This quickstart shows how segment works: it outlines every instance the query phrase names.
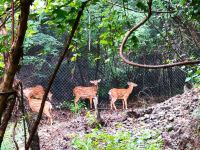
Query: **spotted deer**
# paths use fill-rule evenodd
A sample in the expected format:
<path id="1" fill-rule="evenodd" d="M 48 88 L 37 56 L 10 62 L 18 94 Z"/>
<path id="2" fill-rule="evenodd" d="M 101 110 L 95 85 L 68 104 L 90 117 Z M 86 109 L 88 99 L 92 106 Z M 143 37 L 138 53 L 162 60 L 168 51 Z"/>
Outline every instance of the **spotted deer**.
<path id="1" fill-rule="evenodd" d="M 93 99 L 97 100 L 95 99 L 97 99 L 98 85 L 98 83 L 102 80 L 101 79 L 92 81 L 89 82 L 93 84 L 93 86 L 86 87 L 82 86 L 77 86 L 73 89 L 73 93 L 75 97 L 74 103 L 76 107 L 77 105 L 77 104 L 81 97 L 81 99 L 89 99 L 90 103 L 90 107 L 92 110 Z"/>
<path id="2" fill-rule="evenodd" d="M 132 82 L 127 82 L 127 83 L 129 87 L 126 89 L 122 89 L 114 88 L 110 90 L 108 94 L 109 94 L 111 100 L 110 105 L 111 105 L 111 109 L 113 109 L 113 106 L 116 111 L 117 109 L 115 105 L 116 100 L 120 99 L 121 101 L 122 99 L 123 107 L 124 110 L 124 105 L 126 109 L 128 109 L 127 106 L 127 100 L 130 94 L 131 94 L 134 87 L 138 87 L 136 86 L 138 85 Z"/>
<path id="3" fill-rule="evenodd" d="M 41 85 L 37 85 L 37 86 L 24 89 L 23 92 L 26 97 L 27 97 L 28 101 L 28 103 L 30 107 L 33 112 L 39 112 L 43 96 L 45 92 L 45 90 Z M 53 119 L 51 115 L 52 105 L 49 101 L 46 101 L 45 104 L 43 112 L 48 118 L 48 122 L 52 125 L 53 121 Z M 48 97 L 48 98 L 51 102 L 52 98 L 52 93 L 49 92 Z"/>
<path id="4" fill-rule="evenodd" d="M 30 87 L 23 90 L 24 93 L 27 98 L 30 99 L 31 98 L 32 100 L 32 98 L 40 100 L 42 100 L 43 96 L 45 92 L 45 90 L 41 85 L 37 85 L 34 87 Z M 48 96 L 49 101 L 52 101 L 52 95 L 54 95 L 50 92 L 49 91 Z"/>
<path id="5" fill-rule="evenodd" d="M 46 101 L 45 104 L 43 111 L 43 112 L 48 118 L 47 122 L 50 123 L 51 126 L 53 123 L 53 119 L 51 114 L 52 106 L 50 102 L 48 101 Z M 39 101 L 38 99 L 30 98 L 32 99 L 28 99 L 28 102 L 30 107 L 33 112 L 39 112 L 41 104 L 42 101 Z"/>

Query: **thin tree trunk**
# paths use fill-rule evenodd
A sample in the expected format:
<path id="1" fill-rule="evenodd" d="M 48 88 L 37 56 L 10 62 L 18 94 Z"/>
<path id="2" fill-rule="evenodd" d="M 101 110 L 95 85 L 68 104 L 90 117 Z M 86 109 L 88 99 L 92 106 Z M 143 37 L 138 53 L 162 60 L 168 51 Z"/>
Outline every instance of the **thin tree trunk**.
<path id="1" fill-rule="evenodd" d="M 81 80 L 81 85 L 85 85 L 85 84 L 83 76 L 82 69 L 80 65 L 81 62 L 78 60 L 77 59 L 77 64 L 80 76 Z M 81 61 L 82 61 L 82 60 L 81 59 Z"/>
<path id="2" fill-rule="evenodd" d="M 10 120 L 12 113 L 15 103 L 16 99 L 16 93 L 11 91 L 11 93 L 13 96 L 13 98 L 11 99 L 7 108 L 7 112 L 6 110 L 2 123 L 0 127 L 0 148 L 1 150 L 1 146 L 5 132 L 5 131 L 7 127 L 9 119 Z M 9 99 L 11 95 L 10 94 L 6 94 L 8 98 L 9 96 Z"/>
<path id="3" fill-rule="evenodd" d="M 11 48 L 9 58 L 8 57 L 9 61 L 8 67 L 5 71 L 4 75 L 3 76 L 3 80 L 0 86 L 0 89 L 3 93 L 12 89 L 12 86 L 16 72 L 19 70 L 19 62 L 22 57 L 23 53 L 23 49 L 22 47 L 25 36 L 26 31 L 27 27 L 27 23 L 29 14 L 30 5 L 32 4 L 33 0 L 27 0 L 25 1 L 20 1 L 21 3 L 21 8 L 20 6 L 21 11 L 20 15 L 20 19 L 18 28 L 17 37 Z M 5 95 L 1 95 L 3 96 L 0 96 L 0 121 L 2 118 L 2 116 L 6 106 L 7 100 L 6 102 L 7 98 Z"/>
<path id="4" fill-rule="evenodd" d="M 97 59 L 96 64 L 95 77 L 96 80 L 98 76 L 99 65 L 100 63 L 100 59 Z M 100 41 L 98 37 L 97 49 L 96 53 L 97 51 L 96 57 L 99 58 L 100 56 Z"/>
<path id="5" fill-rule="evenodd" d="M 24 101 L 25 100 L 23 94 L 23 86 L 21 82 L 20 83 L 21 92 L 20 90 L 21 95 L 20 104 L 20 109 L 22 113 L 23 117 L 23 121 L 24 135 L 24 148 L 25 148 L 27 140 L 26 137 L 27 136 L 26 131 L 26 123 L 27 125 L 29 134 L 31 134 L 31 130 L 33 127 L 35 119 L 34 120 L 34 115 L 28 115 L 27 111 L 29 111 L 30 113 L 31 110 L 28 104 L 28 100 Z M 33 140 L 30 146 L 31 150 L 40 150 L 40 144 L 38 132 L 37 131 L 33 137 Z M 25 107 L 26 106 L 28 107 Z"/>

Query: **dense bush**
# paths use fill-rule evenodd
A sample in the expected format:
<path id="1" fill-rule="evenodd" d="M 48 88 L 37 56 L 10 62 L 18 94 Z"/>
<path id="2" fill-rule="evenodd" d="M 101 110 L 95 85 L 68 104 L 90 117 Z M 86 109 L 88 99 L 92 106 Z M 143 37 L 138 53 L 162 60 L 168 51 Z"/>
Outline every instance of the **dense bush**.
<path id="1" fill-rule="evenodd" d="M 83 137 L 81 137 L 77 136 L 72 142 L 72 146 L 76 149 L 83 150 L 95 149 L 96 150 L 126 150 L 142 150 L 140 149 L 147 150 L 161 150 L 163 145 L 163 142 L 161 137 L 160 134 L 154 131 L 147 130 L 143 130 L 140 135 L 135 135 L 134 133 L 128 132 L 123 132 L 121 131 L 114 134 L 107 133 L 106 131 L 101 131 L 96 129 L 91 133 L 87 134 Z"/>

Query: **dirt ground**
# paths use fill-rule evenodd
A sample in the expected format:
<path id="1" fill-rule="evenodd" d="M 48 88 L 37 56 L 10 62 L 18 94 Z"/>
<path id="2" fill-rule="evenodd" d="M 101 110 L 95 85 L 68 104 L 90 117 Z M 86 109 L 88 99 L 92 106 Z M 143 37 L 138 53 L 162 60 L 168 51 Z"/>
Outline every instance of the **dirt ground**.
<path id="1" fill-rule="evenodd" d="M 154 130 L 158 131 L 161 133 L 164 143 L 163 149 L 168 150 L 200 150 L 200 120 L 196 119 L 200 116 L 200 109 L 198 113 L 198 107 L 200 107 L 200 93 L 198 89 L 193 89 L 181 95 L 177 95 L 161 103 L 153 104 L 147 107 L 144 103 L 142 105 L 137 102 L 133 104 L 131 109 L 125 110 L 116 110 L 118 111 L 102 110 L 101 112 L 101 116 L 104 121 L 105 125 L 103 128 L 105 130 L 109 133 L 114 133 L 119 130 L 116 125 L 120 124 L 120 131 L 131 131 L 142 128 Z M 72 139 L 70 135 L 74 134 L 83 135 L 92 131 L 92 127 L 88 126 L 86 115 L 86 110 L 77 115 L 65 110 L 53 110 L 54 120 L 54 124 L 51 126 L 44 123 L 39 127 L 39 136 L 41 137 L 40 142 L 42 150 L 61 150 L 72 149 L 70 145 Z"/>

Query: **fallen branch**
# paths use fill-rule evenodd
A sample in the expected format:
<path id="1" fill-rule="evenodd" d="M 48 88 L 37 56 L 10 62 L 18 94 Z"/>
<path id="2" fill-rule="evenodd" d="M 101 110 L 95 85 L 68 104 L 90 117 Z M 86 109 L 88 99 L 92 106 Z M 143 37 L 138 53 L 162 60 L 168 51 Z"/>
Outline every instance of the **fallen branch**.
<path id="1" fill-rule="evenodd" d="M 144 17 L 144 18 L 140 23 L 136 25 L 128 31 L 126 32 L 125 37 L 124 37 L 121 45 L 119 51 L 120 56 L 124 62 L 132 66 L 143 68 L 153 69 L 166 68 L 177 66 L 189 65 L 198 64 L 200 63 L 200 60 L 192 61 L 186 61 L 169 64 L 157 65 L 151 65 L 135 63 L 136 62 L 131 61 L 124 56 L 123 51 L 124 48 L 129 36 L 136 30 L 141 26 L 147 21 L 149 20 L 152 14 L 152 0 L 149 0 L 148 3 L 148 15 Z"/>

